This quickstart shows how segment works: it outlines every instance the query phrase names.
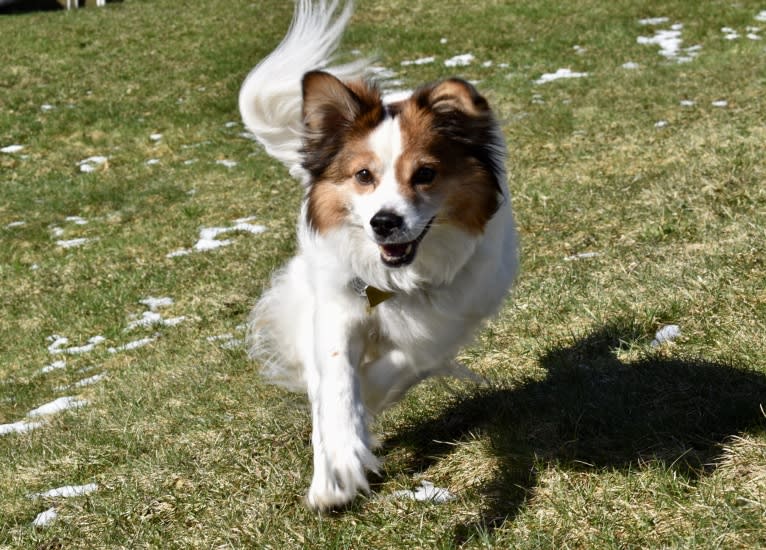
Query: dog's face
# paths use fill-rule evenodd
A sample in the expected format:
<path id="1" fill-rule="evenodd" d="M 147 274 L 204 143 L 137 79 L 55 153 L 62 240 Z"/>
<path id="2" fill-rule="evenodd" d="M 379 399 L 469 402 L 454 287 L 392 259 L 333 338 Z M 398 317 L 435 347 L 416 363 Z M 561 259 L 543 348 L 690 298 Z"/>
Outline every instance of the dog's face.
<path id="1" fill-rule="evenodd" d="M 469 83 L 453 79 L 422 87 L 406 100 L 384 106 L 377 88 L 364 82 L 344 83 L 327 73 L 317 71 L 305 74 L 303 82 L 303 111 L 306 136 L 304 143 L 304 166 L 311 178 L 306 212 L 308 225 L 321 234 L 340 228 L 364 233 L 366 247 L 374 248 L 381 264 L 391 270 L 414 263 L 420 246 L 428 246 L 427 235 L 432 227 L 449 226 L 471 236 L 480 235 L 502 201 L 504 147 L 486 101 Z"/>

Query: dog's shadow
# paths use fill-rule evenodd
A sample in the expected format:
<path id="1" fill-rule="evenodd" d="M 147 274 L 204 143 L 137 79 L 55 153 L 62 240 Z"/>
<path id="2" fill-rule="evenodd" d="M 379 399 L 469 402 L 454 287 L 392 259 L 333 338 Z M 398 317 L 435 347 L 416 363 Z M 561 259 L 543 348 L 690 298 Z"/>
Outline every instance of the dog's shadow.
<path id="1" fill-rule="evenodd" d="M 412 470 L 422 471 L 454 450 L 456 442 L 479 433 L 487 435 L 500 466 L 493 481 L 483 488 L 488 503 L 477 525 L 460 525 L 455 537 L 463 540 L 478 528 L 491 530 L 517 514 L 536 482 L 536 467 L 546 462 L 572 469 L 594 468 L 621 469 L 634 468 L 647 460 L 659 461 L 683 475 L 697 478 L 712 469 L 721 455 L 723 443 L 746 430 L 765 426 L 761 404 L 766 404 L 766 376 L 747 369 L 710 361 L 666 358 L 659 354 L 649 354 L 634 362 L 622 362 L 616 353 L 624 342 L 637 339 L 636 328 L 627 324 L 606 326 L 568 346 L 551 350 L 539 359 L 548 376 L 510 389 L 483 389 L 456 402 L 435 417 L 424 421 L 412 420 L 410 427 L 387 439 L 384 447 L 406 446 L 412 450 Z"/>

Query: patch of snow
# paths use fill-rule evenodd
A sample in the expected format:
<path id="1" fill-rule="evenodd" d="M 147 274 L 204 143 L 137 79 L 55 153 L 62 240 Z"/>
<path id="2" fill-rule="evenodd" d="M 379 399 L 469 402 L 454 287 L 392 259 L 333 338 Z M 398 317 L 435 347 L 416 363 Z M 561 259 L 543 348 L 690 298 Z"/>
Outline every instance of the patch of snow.
<path id="1" fill-rule="evenodd" d="M 159 160 L 161 159 L 151 158 L 153 159 L 148 159 L 145 163 L 145 165 L 150 166 L 159 165 L 161 161 Z"/>
<path id="2" fill-rule="evenodd" d="M 48 490 L 44 492 L 38 493 L 32 495 L 33 498 L 68 498 L 80 496 L 88 494 L 98 490 L 98 485 L 94 483 L 77 486 L 64 486 Z"/>
<path id="3" fill-rule="evenodd" d="M 149 137 L 150 140 L 156 142 L 162 140 L 163 136 L 163 134 L 161 133 L 151 133 Z"/>
<path id="4" fill-rule="evenodd" d="M 684 63 L 689 62 L 695 58 L 701 49 L 701 45 L 695 45 L 682 50 L 681 46 L 682 42 L 681 33 L 684 25 L 680 23 L 675 23 L 670 29 L 660 30 L 656 30 L 653 37 L 639 36 L 637 39 L 638 44 L 645 45 L 657 45 L 660 49 L 659 54 L 669 60 L 673 60 L 679 63 Z M 680 55 L 683 51 L 684 55 Z"/>
<path id="5" fill-rule="evenodd" d="M 574 72 L 567 68 L 560 68 L 554 73 L 544 73 L 539 79 L 535 80 L 535 84 L 542 84 L 561 79 L 576 78 L 580 78 L 587 77 L 589 73 L 581 72 Z"/>
<path id="6" fill-rule="evenodd" d="M 82 160 L 77 163 L 80 168 L 80 171 L 86 173 L 94 172 L 97 168 L 105 163 L 109 159 L 104 156 L 92 156 Z"/>
<path id="7" fill-rule="evenodd" d="M 64 369 L 66 366 L 66 360 L 59 360 L 43 367 L 39 372 L 43 374 L 57 370 Z"/>
<path id="8" fill-rule="evenodd" d="M 174 302 L 172 298 L 168 297 L 150 297 L 152 296 L 146 298 L 138 301 L 140 303 L 147 306 L 151 311 L 155 311 L 161 307 L 167 307 L 173 305 Z"/>
<path id="9" fill-rule="evenodd" d="M 212 336 L 207 337 L 207 341 L 212 343 L 215 342 L 220 342 L 220 348 L 225 349 L 235 349 L 240 347 L 244 345 L 244 340 L 240 338 L 235 337 L 232 333 L 225 333 L 220 335 Z"/>
<path id="10" fill-rule="evenodd" d="M 78 388 L 88 386 L 96 383 L 100 381 L 106 377 L 106 373 L 100 373 L 102 374 L 97 374 L 80 380 L 74 383 L 72 387 Z"/>
<path id="11" fill-rule="evenodd" d="M 441 39 L 440 37 L 440 44 L 442 44 L 443 45 L 448 43 L 448 39 L 446 37 L 442 37 Z"/>
<path id="12" fill-rule="evenodd" d="M 411 490 L 402 490 L 392 493 L 392 498 L 404 498 L 419 501 L 430 501 L 434 503 L 444 503 L 454 499 L 454 495 L 446 489 L 437 487 L 427 481 L 421 481 L 421 487 L 413 491 Z"/>
<path id="13" fill-rule="evenodd" d="M 625 63 L 622 66 L 623 69 L 630 70 L 635 70 L 640 68 L 639 64 L 635 62 L 630 61 Z"/>
<path id="14" fill-rule="evenodd" d="M 720 29 L 723 34 L 724 32 L 724 38 L 727 40 L 735 40 L 739 38 L 740 36 L 738 32 L 734 29 L 729 27 L 723 27 Z"/>
<path id="15" fill-rule="evenodd" d="M 235 121 L 229 121 L 224 124 L 224 127 L 228 128 L 232 128 L 238 126 L 239 123 Z"/>
<path id="16" fill-rule="evenodd" d="M 461 54 L 452 57 L 444 61 L 444 65 L 448 67 L 455 67 L 468 66 L 473 62 L 475 58 L 473 54 L 469 53 Z"/>
<path id="17" fill-rule="evenodd" d="M 641 19 L 637 22 L 641 25 L 647 26 L 651 26 L 663 24 L 669 21 L 669 17 L 653 17 Z"/>
<path id="18" fill-rule="evenodd" d="M 51 111 L 55 109 L 55 106 L 51 104 L 46 104 L 48 103 L 41 105 L 41 110 L 45 112 L 47 112 Z"/>
<path id="19" fill-rule="evenodd" d="M 134 350 L 145 346 L 154 342 L 158 338 L 157 334 L 153 336 L 147 337 L 131 341 L 127 343 L 120 346 L 108 348 L 108 352 L 113 354 L 118 352 Z"/>
<path id="20" fill-rule="evenodd" d="M 83 218 L 79 216 L 66 216 L 65 221 L 73 223 L 77 225 L 84 225 L 88 224 L 88 221 Z"/>
<path id="21" fill-rule="evenodd" d="M 57 240 L 56 245 L 62 248 L 66 249 L 78 247 L 82 246 L 93 240 L 89 238 L 73 238 L 75 239 L 61 240 Z"/>
<path id="22" fill-rule="evenodd" d="M 166 257 L 170 258 L 189 254 L 193 251 L 207 251 L 212 250 L 232 244 L 234 241 L 230 239 L 220 240 L 218 238 L 221 234 L 232 232 L 245 232 L 253 234 L 259 234 L 264 232 L 268 229 L 262 225 L 249 223 L 246 219 L 252 220 L 254 217 L 248 218 L 241 218 L 235 221 L 233 226 L 227 227 L 215 227 L 201 228 L 198 241 L 194 245 L 192 249 L 180 249 L 167 254 Z"/>
<path id="23" fill-rule="evenodd" d="M 47 339 L 52 342 L 48 347 L 49 354 L 58 354 L 62 353 L 67 354 L 80 354 L 90 352 L 98 345 L 104 342 L 105 338 L 99 335 L 89 339 L 87 344 L 80 346 L 66 348 L 62 347 L 69 343 L 69 338 L 53 335 Z"/>
<path id="24" fill-rule="evenodd" d="M 68 409 L 82 407 L 88 404 L 88 401 L 71 396 L 64 396 L 56 399 L 32 410 L 27 413 L 27 417 L 35 417 L 51 415 Z"/>
<path id="25" fill-rule="evenodd" d="M 0 424 L 0 435 L 5 435 L 11 433 L 24 433 L 31 430 L 39 428 L 43 425 L 41 422 L 34 422 L 26 421 L 22 420 L 14 423 L 4 424 Z"/>
<path id="26" fill-rule="evenodd" d="M 401 65 L 404 66 L 417 65 L 421 65 L 430 64 L 435 62 L 435 56 L 431 56 L 427 57 L 424 57 L 412 60 L 405 60 L 401 61 Z"/>
<path id="27" fill-rule="evenodd" d="M 670 123 L 666 120 L 658 120 L 654 125 L 655 128 L 664 128 L 668 126 L 669 124 Z"/>
<path id="28" fill-rule="evenodd" d="M 64 233 L 64 229 L 60 227 L 56 226 L 52 226 L 50 229 L 51 233 L 53 237 L 59 237 L 63 235 Z"/>
<path id="29" fill-rule="evenodd" d="M 762 22 L 766 22 L 766 10 L 763 10 L 757 14 L 754 18 L 755 18 L 755 20 Z"/>
<path id="30" fill-rule="evenodd" d="M 9 228 L 14 228 L 21 227 L 26 225 L 26 221 L 18 220 L 20 221 L 16 221 L 8 223 L 5 227 L 11 229 Z"/>
<path id="31" fill-rule="evenodd" d="M 33 526 L 38 527 L 43 527 L 48 525 L 54 521 L 58 515 L 56 510 L 53 506 L 47 510 L 38 514 L 32 522 Z"/>
<path id="32" fill-rule="evenodd" d="M 19 152 L 23 150 L 24 146 L 19 144 L 13 144 L 0 148 L 0 152 L 9 154 L 13 154 Z"/>
<path id="33" fill-rule="evenodd" d="M 238 163 L 236 161 L 227 159 L 221 159 L 223 160 L 218 160 L 217 159 L 216 164 L 221 165 L 227 168 L 231 168 L 236 167 Z"/>
<path id="34" fill-rule="evenodd" d="M 178 249 L 167 254 L 166 257 L 168 258 L 172 258 L 189 255 L 192 251 L 188 249 Z"/>
<path id="35" fill-rule="evenodd" d="M 694 100 L 681 100 L 678 104 L 684 107 L 691 107 L 697 104 L 696 103 Z"/>
<path id="36" fill-rule="evenodd" d="M 666 325 L 662 327 L 656 332 L 655 337 L 652 341 L 651 344 L 654 348 L 664 343 L 673 341 L 681 335 L 681 331 L 679 325 Z"/>
<path id="37" fill-rule="evenodd" d="M 711 105 L 715 107 L 724 108 L 728 106 L 728 101 L 726 100 L 716 100 L 712 102 L 711 101 Z"/>
<path id="38" fill-rule="evenodd" d="M 164 319 L 161 314 L 153 311 L 143 313 L 141 318 L 131 321 L 126 328 L 125 331 L 130 331 L 138 327 L 150 327 L 155 325 L 168 326 L 175 326 L 183 322 L 186 318 L 185 316 L 181 316 L 168 319 Z"/>

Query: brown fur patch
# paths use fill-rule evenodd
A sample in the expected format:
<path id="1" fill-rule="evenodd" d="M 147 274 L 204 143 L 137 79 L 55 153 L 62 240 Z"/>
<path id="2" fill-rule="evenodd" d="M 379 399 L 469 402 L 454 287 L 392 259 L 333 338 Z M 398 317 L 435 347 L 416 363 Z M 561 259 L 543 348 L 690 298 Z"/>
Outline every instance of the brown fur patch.
<path id="1" fill-rule="evenodd" d="M 395 166 L 395 174 L 402 197 L 416 205 L 423 200 L 440 202 L 442 206 L 437 217 L 439 222 L 451 224 L 473 234 L 480 234 L 499 206 L 501 193 L 497 176 L 502 170 L 491 150 L 497 143 L 497 127 L 486 100 L 468 83 L 454 78 L 418 89 L 410 99 L 388 106 L 388 112 L 399 119 L 403 150 Z M 348 214 L 351 193 L 373 192 L 382 168 L 381 163 L 367 142 L 370 133 L 383 121 L 385 114 L 377 88 L 361 81 L 345 83 L 326 73 L 314 72 L 304 77 L 304 117 L 308 132 L 304 149 L 305 157 L 304 166 L 313 177 L 308 196 L 307 218 L 311 226 L 321 233 L 342 224 Z M 433 169 L 436 175 L 432 181 L 421 182 L 416 175 L 421 168 Z M 366 185 L 356 180 L 355 175 L 361 169 L 368 169 L 375 177 Z"/>
<path id="2" fill-rule="evenodd" d="M 496 179 L 497 167 L 493 166 L 487 146 L 492 143 L 495 124 L 487 103 L 471 85 L 455 78 L 417 90 L 412 98 L 397 106 L 402 134 L 403 152 L 397 164 L 397 176 L 401 191 L 407 197 L 420 193 L 435 194 L 444 202 L 438 216 L 438 222 L 455 225 L 472 234 L 480 234 L 498 208 L 500 187 Z M 418 168 L 425 166 L 436 170 L 434 182 L 424 185 L 412 185 L 412 179 Z"/>
<path id="3" fill-rule="evenodd" d="M 311 183 L 308 198 L 307 216 L 309 224 L 321 233 L 341 224 L 347 213 L 347 191 L 344 184 L 353 179 L 353 174 L 365 166 L 355 169 L 352 160 L 363 161 L 364 152 L 353 146 L 354 141 L 367 134 L 382 121 L 385 115 L 379 92 L 375 86 L 362 81 L 343 82 L 326 72 L 313 71 L 305 75 L 303 81 L 303 105 L 304 125 L 307 132 L 303 147 L 304 156 L 303 167 L 310 173 Z"/>

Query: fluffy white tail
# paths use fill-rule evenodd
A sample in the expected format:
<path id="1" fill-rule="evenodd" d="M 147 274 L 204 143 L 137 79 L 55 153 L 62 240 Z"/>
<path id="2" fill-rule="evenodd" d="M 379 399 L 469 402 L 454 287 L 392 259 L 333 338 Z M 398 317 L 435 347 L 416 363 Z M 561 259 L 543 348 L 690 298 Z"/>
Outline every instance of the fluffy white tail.
<path id="1" fill-rule="evenodd" d="M 321 69 L 329 72 L 342 79 L 356 78 L 362 75 L 369 61 L 363 60 L 336 66 L 329 66 L 353 10 L 353 2 L 349 0 L 337 0 L 327 1 L 296 0 L 295 13 L 290 27 L 285 37 L 276 49 L 256 66 L 245 79 L 239 94 L 239 107 L 244 124 L 264 147 L 268 154 L 285 164 L 292 175 L 307 184 L 307 175 L 301 166 L 301 152 L 303 131 L 302 110 L 302 77 L 308 71 Z"/>

